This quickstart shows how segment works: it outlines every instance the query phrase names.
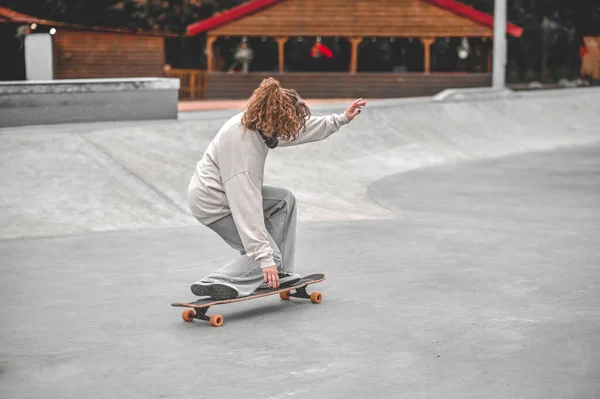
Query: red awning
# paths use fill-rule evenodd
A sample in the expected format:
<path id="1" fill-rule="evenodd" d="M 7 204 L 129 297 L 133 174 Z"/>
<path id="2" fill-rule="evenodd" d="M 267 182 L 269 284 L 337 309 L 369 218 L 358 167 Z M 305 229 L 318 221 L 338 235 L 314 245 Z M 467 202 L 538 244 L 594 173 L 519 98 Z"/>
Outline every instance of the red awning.
<path id="1" fill-rule="evenodd" d="M 275 4 L 285 0 L 253 0 L 233 8 L 220 14 L 206 19 L 190 25 L 187 28 L 187 33 L 189 36 L 193 36 L 203 32 L 211 30 L 239 19 L 241 19 L 256 12 Z"/>
<path id="2" fill-rule="evenodd" d="M 467 18 L 484 26 L 492 28 L 494 27 L 494 17 L 491 15 L 477 10 L 460 2 L 453 0 L 422 0 L 452 12 L 460 16 Z M 507 23 L 506 29 L 508 34 L 515 37 L 519 37 L 522 35 L 523 29 L 511 23 Z"/>
<path id="3" fill-rule="evenodd" d="M 260 11 L 285 0 L 252 0 L 233 8 L 220 14 L 192 24 L 187 27 L 187 35 L 193 36 L 203 32 L 213 30 L 229 23 L 243 18 L 256 12 Z M 422 0 L 480 24 L 488 27 L 493 28 L 494 24 L 494 20 L 493 16 L 477 10 L 460 2 L 453 0 Z M 507 33 L 515 37 L 521 37 L 523 29 L 513 24 L 507 23 Z"/>

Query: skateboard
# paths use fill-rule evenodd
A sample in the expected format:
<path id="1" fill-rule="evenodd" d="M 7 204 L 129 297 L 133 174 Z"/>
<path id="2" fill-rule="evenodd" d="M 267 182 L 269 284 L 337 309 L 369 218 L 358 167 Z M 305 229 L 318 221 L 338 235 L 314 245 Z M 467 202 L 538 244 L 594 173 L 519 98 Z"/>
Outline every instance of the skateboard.
<path id="1" fill-rule="evenodd" d="M 193 302 L 175 302 L 170 305 L 174 307 L 184 307 L 193 309 L 187 309 L 182 312 L 182 317 L 184 321 L 191 322 L 195 319 L 209 321 L 212 326 L 217 327 L 221 327 L 224 321 L 223 315 L 215 314 L 209 316 L 205 314 L 211 306 L 244 301 L 278 294 L 282 300 L 288 300 L 292 297 L 299 298 L 310 299 L 312 303 L 319 304 L 322 299 L 322 294 L 318 292 L 313 292 L 309 294 L 306 290 L 307 285 L 318 283 L 326 279 L 324 274 L 312 274 L 302 278 L 298 281 L 289 286 L 281 287 L 275 290 L 267 288 L 257 290 L 248 296 L 233 299 L 223 300 L 216 300 L 212 298 L 205 298 L 197 300 Z"/>

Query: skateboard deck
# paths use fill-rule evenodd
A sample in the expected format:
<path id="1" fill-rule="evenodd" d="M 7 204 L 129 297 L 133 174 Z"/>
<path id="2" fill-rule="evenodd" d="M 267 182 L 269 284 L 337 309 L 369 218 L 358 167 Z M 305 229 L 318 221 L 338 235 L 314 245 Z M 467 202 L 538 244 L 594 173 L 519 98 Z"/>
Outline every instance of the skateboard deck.
<path id="1" fill-rule="evenodd" d="M 190 322 L 196 319 L 209 321 L 212 326 L 219 327 L 223 324 L 224 319 L 221 315 L 215 314 L 207 317 L 206 313 L 211 306 L 244 301 L 279 294 L 280 298 L 284 300 L 288 300 L 292 297 L 299 298 L 310 299 L 312 303 L 320 303 L 322 299 L 321 293 L 317 292 L 307 293 L 306 288 L 308 285 L 317 283 L 325 280 L 325 274 L 312 274 L 302 278 L 294 284 L 276 289 L 258 289 L 248 296 L 233 299 L 221 300 L 216 300 L 212 298 L 204 298 L 191 302 L 180 302 L 170 303 L 174 307 L 181 307 L 192 308 L 183 311 L 182 316 L 183 320 Z"/>

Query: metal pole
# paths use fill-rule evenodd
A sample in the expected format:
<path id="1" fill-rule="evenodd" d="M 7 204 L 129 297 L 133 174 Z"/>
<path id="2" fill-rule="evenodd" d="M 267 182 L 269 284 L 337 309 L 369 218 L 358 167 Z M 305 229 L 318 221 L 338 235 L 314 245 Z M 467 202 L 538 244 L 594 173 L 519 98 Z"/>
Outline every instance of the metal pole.
<path id="1" fill-rule="evenodd" d="M 506 26 L 507 22 L 506 18 L 507 10 L 507 0 L 494 0 L 494 26 L 493 49 L 493 88 L 505 88 L 506 61 L 507 59 L 506 33 Z"/>

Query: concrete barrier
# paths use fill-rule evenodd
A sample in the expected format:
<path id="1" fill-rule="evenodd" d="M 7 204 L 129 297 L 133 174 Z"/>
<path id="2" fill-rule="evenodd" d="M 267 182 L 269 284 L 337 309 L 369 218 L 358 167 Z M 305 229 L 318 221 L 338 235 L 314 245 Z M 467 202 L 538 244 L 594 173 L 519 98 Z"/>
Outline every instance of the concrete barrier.
<path id="1" fill-rule="evenodd" d="M 168 119 L 177 119 L 179 80 L 162 78 L 129 78 L 125 79 L 102 79 L 0 82 L 0 127 L 84 122 L 143 120 Z"/>

